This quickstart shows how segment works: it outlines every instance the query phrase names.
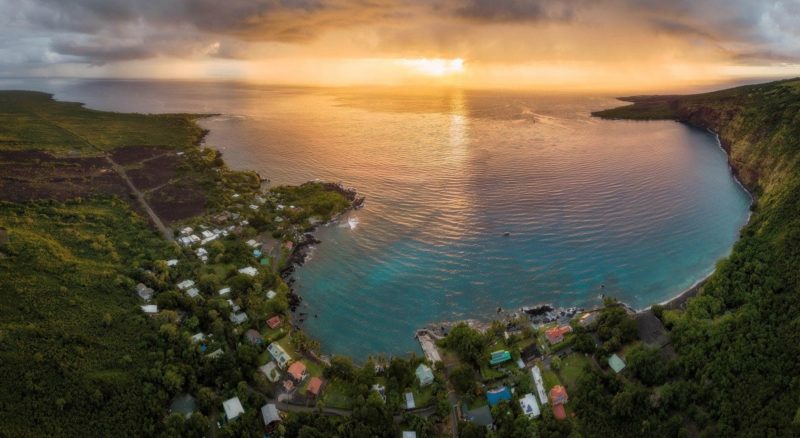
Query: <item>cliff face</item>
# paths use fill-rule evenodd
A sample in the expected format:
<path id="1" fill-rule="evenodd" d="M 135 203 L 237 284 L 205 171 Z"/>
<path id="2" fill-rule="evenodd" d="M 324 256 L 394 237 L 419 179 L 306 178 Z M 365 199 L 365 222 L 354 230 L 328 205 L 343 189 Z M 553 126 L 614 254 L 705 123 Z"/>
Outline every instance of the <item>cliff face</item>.
<path id="1" fill-rule="evenodd" d="M 769 431 L 777 436 L 798 436 L 800 432 L 800 360 L 800 243 L 800 78 L 689 96 L 640 96 L 622 99 L 634 104 L 594 114 L 605 118 L 646 120 L 664 119 L 675 120 L 710 129 L 719 135 L 734 170 L 755 196 L 754 213 L 729 257 L 719 262 L 715 273 L 703 287 L 700 295 L 690 300 L 684 312 L 666 312 L 664 321 L 671 329 L 670 337 L 682 369 L 679 379 L 704 395 L 691 402 L 707 416 L 690 419 L 708 436 L 760 436 Z M 741 410 L 741 400 L 754 400 L 749 409 Z"/>

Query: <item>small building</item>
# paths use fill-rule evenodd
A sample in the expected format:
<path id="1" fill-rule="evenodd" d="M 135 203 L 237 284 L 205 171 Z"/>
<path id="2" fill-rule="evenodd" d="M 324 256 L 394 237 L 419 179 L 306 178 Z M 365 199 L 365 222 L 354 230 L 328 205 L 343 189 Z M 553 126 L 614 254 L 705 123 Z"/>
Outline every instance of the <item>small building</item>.
<path id="1" fill-rule="evenodd" d="M 266 294 L 267 299 L 269 300 L 274 299 L 277 295 L 277 293 L 273 290 L 269 290 Z"/>
<path id="2" fill-rule="evenodd" d="M 552 410 L 555 418 L 558 420 L 562 420 L 566 419 L 566 413 L 565 408 L 563 404 L 552 405 Z"/>
<path id="3" fill-rule="evenodd" d="M 199 290 L 197 288 L 193 287 L 189 289 L 186 292 L 187 295 L 192 298 L 196 298 L 199 294 Z"/>
<path id="4" fill-rule="evenodd" d="M 274 315 L 274 316 L 268 319 L 266 323 L 270 329 L 275 329 L 281 326 L 282 322 L 282 319 L 280 315 Z"/>
<path id="5" fill-rule="evenodd" d="M 402 431 L 402 438 L 417 438 L 417 435 L 415 431 Z"/>
<path id="6" fill-rule="evenodd" d="M 277 382 L 280 378 L 280 373 L 278 369 L 277 365 L 275 361 L 271 361 L 266 364 L 260 367 L 259 366 L 259 371 L 264 374 L 269 381 L 273 383 Z"/>
<path id="7" fill-rule="evenodd" d="M 488 403 L 490 407 L 494 407 L 502 401 L 511 401 L 512 397 L 511 392 L 508 387 L 504 386 L 502 387 L 487 391 L 486 395 Z"/>
<path id="8" fill-rule="evenodd" d="M 294 381 L 299 382 L 303 381 L 307 377 L 306 371 L 306 367 L 304 363 L 300 361 L 296 361 L 290 365 L 287 371 L 289 375 Z"/>
<path id="9" fill-rule="evenodd" d="M 171 260 L 167 260 L 166 263 L 168 267 L 173 267 L 178 265 L 179 261 L 178 259 L 169 259 Z"/>
<path id="10" fill-rule="evenodd" d="M 311 398 L 315 398 L 319 396 L 321 392 L 324 382 L 321 378 L 317 377 L 312 377 L 309 381 L 307 388 L 307 395 Z"/>
<path id="11" fill-rule="evenodd" d="M 256 268 L 247 266 L 249 267 L 242 268 L 238 270 L 239 273 L 253 277 L 257 275 L 258 272 Z"/>
<path id="12" fill-rule="evenodd" d="M 138 283 L 136 286 L 136 291 L 139 297 L 146 301 L 148 301 L 152 298 L 154 291 L 153 289 L 148 287 L 142 283 Z"/>
<path id="13" fill-rule="evenodd" d="M 206 355 L 207 358 L 216 358 L 221 356 L 225 353 L 224 352 L 221 348 L 218 348 L 218 349 Z"/>
<path id="14" fill-rule="evenodd" d="M 223 407 L 225 414 L 225 420 L 230 421 L 236 418 L 243 413 L 244 413 L 244 409 L 238 397 L 234 397 L 223 402 Z"/>
<path id="15" fill-rule="evenodd" d="M 534 365 L 531 369 L 531 371 L 537 392 L 539 399 L 540 403 L 543 405 L 547 404 L 548 401 L 542 377 L 541 371 L 537 365 Z"/>
<path id="16" fill-rule="evenodd" d="M 150 304 L 152 305 L 144 305 L 140 306 L 142 310 L 145 314 L 154 314 L 158 313 L 158 306 L 154 304 Z"/>
<path id="17" fill-rule="evenodd" d="M 551 402 L 555 405 L 558 404 L 566 404 L 568 401 L 568 395 L 566 390 L 564 386 L 560 385 L 556 385 L 551 388 L 549 393 Z"/>
<path id="18" fill-rule="evenodd" d="M 259 246 L 259 244 L 256 240 L 252 239 L 251 239 L 247 241 L 246 244 L 247 245 L 254 248 L 258 246 Z"/>
<path id="19" fill-rule="evenodd" d="M 249 343 L 256 345 L 260 345 L 263 341 L 263 337 L 258 331 L 253 329 L 246 330 L 245 337 Z"/>
<path id="20" fill-rule="evenodd" d="M 500 350 L 491 353 L 490 362 L 490 366 L 495 366 L 511 360 L 512 357 L 509 351 L 505 350 Z"/>
<path id="21" fill-rule="evenodd" d="M 608 360 L 609 366 L 613 369 L 615 373 L 620 373 L 626 366 L 625 362 L 617 354 L 613 354 Z"/>
<path id="22" fill-rule="evenodd" d="M 527 363 L 537 359 L 541 357 L 541 353 L 538 347 L 535 342 L 534 342 L 529 345 L 523 349 L 521 351 L 520 355 L 523 361 Z"/>
<path id="23" fill-rule="evenodd" d="M 526 393 L 519 401 L 523 413 L 530 418 L 536 418 L 540 416 L 540 410 L 538 404 L 534 395 L 530 393 Z"/>
<path id="24" fill-rule="evenodd" d="M 285 392 L 289 393 L 293 391 L 294 391 L 295 387 L 294 383 L 290 380 L 288 379 L 283 382 L 282 386 Z"/>
<path id="25" fill-rule="evenodd" d="M 195 343 L 203 341 L 205 338 L 205 337 L 204 333 L 200 332 L 199 332 L 191 336 L 191 338 L 193 343 Z"/>
<path id="26" fill-rule="evenodd" d="M 415 409 L 416 407 L 415 400 L 412 392 L 407 392 L 405 394 L 404 393 L 406 409 L 408 410 Z"/>
<path id="27" fill-rule="evenodd" d="M 267 346 L 268 351 L 280 368 L 286 367 L 291 358 L 281 346 L 274 342 Z"/>
<path id="28" fill-rule="evenodd" d="M 239 306 L 234 302 L 230 299 L 228 299 L 227 302 L 231 308 L 233 312 L 237 312 L 240 310 L 240 306 Z"/>
<path id="29" fill-rule="evenodd" d="M 193 287 L 196 283 L 192 280 L 188 280 L 188 279 L 177 284 L 178 289 L 182 290 L 186 290 Z"/>
<path id="30" fill-rule="evenodd" d="M 424 364 L 420 364 L 416 369 L 415 373 L 418 380 L 419 380 L 420 386 L 425 386 L 429 385 L 433 383 L 434 377 L 433 372 L 430 367 Z"/>
<path id="31" fill-rule="evenodd" d="M 240 325 L 248 320 L 248 317 L 246 313 L 242 312 L 237 312 L 239 313 L 234 313 L 230 315 L 230 321 L 236 325 Z"/>
<path id="32" fill-rule="evenodd" d="M 572 332 L 572 327 L 568 325 L 563 326 L 555 327 L 546 330 L 545 334 L 548 341 L 551 345 L 557 344 L 563 341 L 566 334 Z"/>
<path id="33" fill-rule="evenodd" d="M 273 423 L 281 421 L 280 417 L 279 412 L 275 404 L 267 404 L 261 407 L 261 414 L 263 422 L 265 427 L 269 426 Z"/>
<path id="34" fill-rule="evenodd" d="M 218 292 L 219 295 L 225 295 L 229 293 L 230 293 L 231 289 L 230 287 L 222 287 Z"/>

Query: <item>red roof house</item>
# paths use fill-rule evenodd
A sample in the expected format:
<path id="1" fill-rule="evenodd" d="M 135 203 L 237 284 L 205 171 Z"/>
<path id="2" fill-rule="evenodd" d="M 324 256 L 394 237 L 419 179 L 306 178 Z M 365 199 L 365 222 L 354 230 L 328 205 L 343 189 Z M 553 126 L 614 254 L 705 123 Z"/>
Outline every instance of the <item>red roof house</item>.
<path id="1" fill-rule="evenodd" d="M 279 315 L 275 315 L 267 320 L 267 325 L 268 325 L 270 329 L 274 329 L 278 327 L 282 324 L 282 319 Z"/>
<path id="2" fill-rule="evenodd" d="M 294 390 L 294 384 L 290 379 L 289 381 L 288 379 L 284 381 L 282 386 L 286 392 L 290 392 Z"/>
<path id="3" fill-rule="evenodd" d="M 553 404 L 552 407 L 553 413 L 556 419 L 561 420 L 567 419 L 566 418 L 566 414 L 565 409 L 563 404 Z"/>
<path id="4" fill-rule="evenodd" d="M 296 361 L 290 365 L 287 371 L 290 376 L 296 381 L 302 381 L 306 376 L 306 367 L 301 361 Z"/>
<path id="5" fill-rule="evenodd" d="M 546 330 L 545 334 L 550 344 L 556 344 L 562 342 L 565 334 L 572 332 L 572 327 L 568 325 L 564 326 L 551 328 Z"/>
<path id="6" fill-rule="evenodd" d="M 553 405 L 557 405 L 564 404 L 568 402 L 568 395 L 564 387 L 560 385 L 555 385 L 557 386 L 552 387 L 549 393 L 550 398 Z"/>
<path id="7" fill-rule="evenodd" d="M 315 397 L 319 395 L 323 384 L 323 380 L 317 377 L 312 377 L 309 381 L 307 388 L 307 392 L 309 396 Z"/>

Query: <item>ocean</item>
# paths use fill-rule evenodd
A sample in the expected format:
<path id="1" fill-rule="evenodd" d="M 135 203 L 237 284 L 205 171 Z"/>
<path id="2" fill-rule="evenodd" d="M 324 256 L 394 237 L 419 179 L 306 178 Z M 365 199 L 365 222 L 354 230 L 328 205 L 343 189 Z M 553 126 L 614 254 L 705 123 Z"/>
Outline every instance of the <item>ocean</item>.
<path id="1" fill-rule="evenodd" d="M 255 170 L 276 184 L 295 184 L 314 179 L 340 181 L 367 196 L 365 207 L 314 233 L 323 242 L 314 248 L 307 263 L 295 272 L 295 289 L 303 298 L 304 330 L 321 341 L 323 351 L 362 359 L 375 354 L 422 353 L 413 337 L 415 329 L 432 322 L 470 318 L 491 319 L 497 308 L 512 309 L 540 303 L 588 307 L 598 305 L 603 292 L 639 309 L 670 298 L 708 275 L 731 248 L 748 217 L 749 197 L 733 178 L 714 134 L 670 121 L 608 121 L 592 118 L 589 112 L 624 104 L 610 96 L 566 95 L 433 89 L 429 90 L 288 88 L 221 82 L 47 80 L 0 82 L 4 88 L 30 88 L 55 93 L 57 99 L 81 101 L 93 108 L 118 111 L 215 113 L 200 124 L 211 131 L 205 143 L 221 150 L 230 166 Z"/>

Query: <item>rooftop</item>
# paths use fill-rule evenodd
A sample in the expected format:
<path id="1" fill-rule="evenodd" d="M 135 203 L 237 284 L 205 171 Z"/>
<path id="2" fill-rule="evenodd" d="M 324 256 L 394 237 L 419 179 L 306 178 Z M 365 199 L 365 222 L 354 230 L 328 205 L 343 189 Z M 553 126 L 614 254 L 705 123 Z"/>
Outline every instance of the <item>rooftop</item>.
<path id="1" fill-rule="evenodd" d="M 236 418 L 243 413 L 244 413 L 244 409 L 238 397 L 234 397 L 224 401 L 223 406 L 225 413 L 225 415 L 228 420 L 232 420 Z"/>

